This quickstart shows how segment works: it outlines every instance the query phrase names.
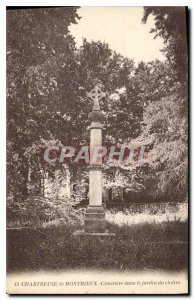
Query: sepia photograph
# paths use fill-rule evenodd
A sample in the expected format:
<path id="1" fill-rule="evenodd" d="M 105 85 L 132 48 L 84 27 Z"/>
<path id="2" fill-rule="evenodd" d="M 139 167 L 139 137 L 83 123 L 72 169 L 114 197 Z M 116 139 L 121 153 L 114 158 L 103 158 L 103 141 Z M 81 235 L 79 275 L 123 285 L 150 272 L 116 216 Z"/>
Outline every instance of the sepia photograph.
<path id="1" fill-rule="evenodd" d="M 7 294 L 99 294 L 104 295 L 119 294 L 136 295 L 157 294 L 188 294 L 188 253 L 189 249 L 188 220 L 188 129 L 189 118 L 188 87 L 189 9 L 184 6 L 106 6 L 17 7 L 6 6 L 6 96 L 6 117 L 7 185 L 6 216 Z"/>

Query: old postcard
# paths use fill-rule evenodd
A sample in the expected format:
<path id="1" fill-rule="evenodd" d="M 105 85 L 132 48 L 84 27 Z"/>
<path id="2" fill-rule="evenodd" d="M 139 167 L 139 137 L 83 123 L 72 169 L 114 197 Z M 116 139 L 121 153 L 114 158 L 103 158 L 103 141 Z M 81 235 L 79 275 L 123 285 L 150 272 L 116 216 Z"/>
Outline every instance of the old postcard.
<path id="1" fill-rule="evenodd" d="M 188 294 L 188 95 L 188 12 L 186 7 L 170 6 L 150 7 L 74 7 L 30 7 L 7 8 L 7 294 Z"/>

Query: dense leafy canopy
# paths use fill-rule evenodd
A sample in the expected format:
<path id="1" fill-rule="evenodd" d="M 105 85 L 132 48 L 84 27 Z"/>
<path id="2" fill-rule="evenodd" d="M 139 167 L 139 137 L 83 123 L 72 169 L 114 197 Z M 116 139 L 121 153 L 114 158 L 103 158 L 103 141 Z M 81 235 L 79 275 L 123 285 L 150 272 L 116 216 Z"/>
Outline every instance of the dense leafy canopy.
<path id="1" fill-rule="evenodd" d="M 89 136 L 87 128 L 89 124 L 88 115 L 92 108 L 92 103 L 86 96 L 86 92 L 91 90 L 97 82 L 101 84 L 103 90 L 107 92 L 106 100 L 101 100 L 101 108 L 105 115 L 104 145 L 112 145 L 135 142 L 147 146 L 150 157 L 157 154 L 144 165 L 126 166 L 122 164 L 115 166 L 105 165 L 107 176 L 105 183 L 108 187 L 111 181 L 116 185 L 137 192 L 148 189 L 152 185 L 153 192 L 163 193 L 171 196 L 176 195 L 183 198 L 185 194 L 186 168 L 187 164 L 186 134 L 186 111 L 187 107 L 186 90 L 187 60 L 185 25 L 185 13 L 182 9 L 166 8 L 146 8 L 143 19 L 145 23 L 150 13 L 155 16 L 155 27 L 153 31 L 164 39 L 166 45 L 165 50 L 167 62 L 153 61 L 147 64 L 141 62 L 136 68 L 132 59 L 126 58 L 112 51 L 106 43 L 83 40 L 83 45 L 77 49 L 73 38 L 69 32 L 68 28 L 70 24 L 78 22 L 77 8 L 69 7 L 68 8 L 38 9 L 30 9 L 11 11 L 7 11 L 7 38 L 8 42 L 7 51 L 7 110 L 8 118 L 7 129 L 8 193 L 21 202 L 29 193 L 39 195 L 41 191 L 41 183 L 42 169 L 52 172 L 52 168 L 43 161 L 43 151 L 50 143 L 68 145 L 72 145 L 78 148 L 83 141 L 89 142 Z M 76 183 L 82 172 L 78 165 L 70 164 L 71 181 Z M 34 189 L 29 189 L 30 183 Z"/>
<path id="2" fill-rule="evenodd" d="M 144 15 L 142 21 L 145 23 L 151 13 L 154 17 L 155 23 L 154 29 L 153 27 L 150 32 L 155 33 L 155 39 L 158 35 L 163 38 L 165 45 L 163 50 L 168 60 L 168 62 L 175 73 L 176 78 L 180 81 L 187 81 L 188 61 L 188 52 L 187 29 L 187 12 L 185 7 L 173 7 L 175 6 L 169 7 L 170 6 L 162 7 L 150 7 L 144 7 Z"/>

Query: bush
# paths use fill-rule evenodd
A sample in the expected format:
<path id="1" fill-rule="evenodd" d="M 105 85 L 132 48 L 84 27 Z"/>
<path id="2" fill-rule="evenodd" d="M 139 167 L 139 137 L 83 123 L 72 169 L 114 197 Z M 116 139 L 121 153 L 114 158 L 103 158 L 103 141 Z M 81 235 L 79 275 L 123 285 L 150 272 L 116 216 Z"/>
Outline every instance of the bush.
<path id="1" fill-rule="evenodd" d="M 42 197 L 30 197 L 20 202 L 15 202 L 9 198 L 7 202 L 7 219 L 8 227 L 20 227 L 29 226 L 32 228 L 45 227 L 51 225 L 51 226 L 56 223 L 56 225 L 62 222 L 62 224 L 71 224 L 78 223 L 82 221 L 82 210 L 73 208 L 74 203 L 69 199 L 65 199 L 61 200 L 56 198 L 50 199 Z"/>

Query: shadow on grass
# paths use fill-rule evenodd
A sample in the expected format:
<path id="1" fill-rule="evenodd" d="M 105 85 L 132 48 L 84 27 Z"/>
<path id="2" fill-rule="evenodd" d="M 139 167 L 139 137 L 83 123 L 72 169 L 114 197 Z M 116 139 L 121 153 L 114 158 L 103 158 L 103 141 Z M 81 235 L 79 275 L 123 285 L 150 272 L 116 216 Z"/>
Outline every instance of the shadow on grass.
<path id="1" fill-rule="evenodd" d="M 118 227 L 117 225 L 107 224 L 107 228 L 112 232 L 116 232 L 116 236 L 73 236 L 72 233 L 77 229 L 81 229 L 79 225 L 71 227 L 67 226 L 41 229 L 37 230 L 25 229 L 8 229 L 7 238 L 7 268 L 8 272 L 18 271 L 53 270 L 82 269 L 115 270 L 131 270 L 160 269 L 172 271 L 179 270 L 187 268 L 187 224 L 179 222 L 170 222 L 159 224 L 144 224 Z"/>

